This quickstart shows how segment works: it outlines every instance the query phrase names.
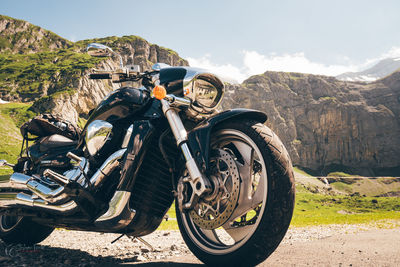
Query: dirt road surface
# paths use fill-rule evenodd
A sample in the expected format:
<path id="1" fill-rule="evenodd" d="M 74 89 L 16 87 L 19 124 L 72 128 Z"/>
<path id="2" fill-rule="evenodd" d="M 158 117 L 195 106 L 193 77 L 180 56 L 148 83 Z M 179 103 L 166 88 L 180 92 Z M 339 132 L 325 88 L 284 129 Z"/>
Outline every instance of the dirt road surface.
<path id="1" fill-rule="evenodd" d="M 141 266 L 198 266 L 202 263 L 192 255 L 183 242 L 178 231 L 158 231 L 143 238 L 150 244 L 152 248 L 136 240 L 132 241 L 125 236 L 113 244 L 110 243 L 119 235 L 57 230 L 47 239 L 37 246 L 29 247 L 18 245 L 10 246 L 0 243 L 0 266 L 41 266 L 45 265 L 56 266 L 124 266 L 128 265 Z M 280 246 L 268 259 L 258 266 L 400 266 L 400 228 L 388 229 L 380 229 L 376 227 L 351 225 L 332 225 L 325 226 L 302 228 L 291 228 Z"/>

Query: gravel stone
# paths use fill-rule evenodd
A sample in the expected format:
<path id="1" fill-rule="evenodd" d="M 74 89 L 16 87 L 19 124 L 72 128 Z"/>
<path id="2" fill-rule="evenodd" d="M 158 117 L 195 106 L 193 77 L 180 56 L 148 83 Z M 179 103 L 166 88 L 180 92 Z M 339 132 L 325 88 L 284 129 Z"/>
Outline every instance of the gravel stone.
<path id="1" fill-rule="evenodd" d="M 102 265 L 100 266 L 119 265 L 131 262 L 148 262 L 164 260 L 178 256 L 191 255 L 191 253 L 183 241 L 179 231 L 157 231 L 142 238 L 156 249 L 152 251 L 141 242 L 134 242 L 126 236 L 123 237 L 113 244 L 110 243 L 120 235 L 118 234 L 72 231 L 61 229 L 57 229 L 44 241 L 37 245 L 28 247 L 20 245 L 7 246 L 0 241 L 0 265 L 11 266 L 39 266 L 44 265 L 51 259 L 51 266 L 87 266 Z M 290 228 L 283 241 L 283 244 L 291 244 L 326 238 L 334 235 L 341 234 L 356 233 L 375 227 L 363 225 L 325 225 L 302 228 Z"/>

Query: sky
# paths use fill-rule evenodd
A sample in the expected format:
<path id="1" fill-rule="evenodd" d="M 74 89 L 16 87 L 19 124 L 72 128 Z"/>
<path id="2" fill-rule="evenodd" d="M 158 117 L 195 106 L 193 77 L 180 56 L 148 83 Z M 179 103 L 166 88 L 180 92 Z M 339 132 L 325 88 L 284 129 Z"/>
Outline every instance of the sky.
<path id="1" fill-rule="evenodd" d="M 355 0 L 245 0 L 154 0 L 150 1 L 124 0 L 107 1 L 103 0 L 0 0 L 0 14 L 22 19 L 52 31 L 59 35 L 72 41 L 98 37 L 132 35 L 138 35 L 150 42 L 175 50 L 193 66 L 211 69 L 219 75 L 232 78 L 240 82 L 251 75 L 263 73 L 268 70 L 277 71 L 289 71 L 329 75 L 336 75 L 349 71 L 359 71 L 367 68 L 381 59 L 389 57 L 400 57 L 400 0 L 363 1 Z"/>

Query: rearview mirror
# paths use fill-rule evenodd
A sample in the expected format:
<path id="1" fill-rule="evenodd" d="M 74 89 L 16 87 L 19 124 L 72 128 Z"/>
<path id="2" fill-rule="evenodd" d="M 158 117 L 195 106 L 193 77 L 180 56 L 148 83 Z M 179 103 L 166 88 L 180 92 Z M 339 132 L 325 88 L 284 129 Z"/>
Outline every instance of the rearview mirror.
<path id="1" fill-rule="evenodd" d="M 119 57 L 120 65 L 121 70 L 123 67 L 123 63 L 122 56 L 119 54 L 115 52 L 109 47 L 105 45 L 97 43 L 91 43 L 86 47 L 86 51 L 90 56 L 97 57 L 105 57 L 115 55 Z"/>
<path id="2" fill-rule="evenodd" d="M 112 56 L 113 53 L 114 55 L 114 51 L 109 47 L 105 45 L 97 43 L 91 43 L 86 47 L 86 51 L 90 56 L 97 57 L 103 57 Z"/>

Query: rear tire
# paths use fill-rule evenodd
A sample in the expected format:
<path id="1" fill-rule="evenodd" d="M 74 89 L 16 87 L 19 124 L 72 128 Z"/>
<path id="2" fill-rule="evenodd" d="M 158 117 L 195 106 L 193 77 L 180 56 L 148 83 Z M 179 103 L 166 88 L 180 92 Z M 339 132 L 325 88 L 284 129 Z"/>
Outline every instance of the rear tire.
<path id="1" fill-rule="evenodd" d="M 53 227 L 42 225 L 37 223 L 26 217 L 20 217 L 5 215 L 0 215 L 0 238 L 4 243 L 9 244 L 18 244 L 31 245 L 39 243 L 45 239 L 51 234 L 54 229 Z"/>
<path id="2" fill-rule="evenodd" d="M 239 200 L 235 209 L 241 208 L 240 195 L 256 199 L 257 207 L 249 209 L 244 215 L 233 214 L 223 226 L 213 230 L 202 229 L 193 219 L 189 212 L 180 212 L 178 207 L 176 207 L 177 220 L 183 239 L 193 253 L 202 261 L 208 265 L 217 266 L 254 266 L 265 260 L 277 247 L 287 232 L 292 216 L 294 207 L 295 189 L 293 170 L 290 158 L 282 142 L 269 128 L 262 124 L 254 122 L 233 121 L 225 123 L 213 131 L 211 145 L 232 152 L 229 146 L 235 145 L 233 155 L 239 170 L 240 168 L 239 157 L 245 158 L 246 151 L 250 156 L 252 164 L 247 164 L 251 174 L 247 178 L 251 181 L 258 180 L 255 186 L 250 183 L 250 193 L 245 193 L 242 186 L 239 195 Z M 226 232 L 234 241 L 225 242 L 223 237 L 219 236 L 221 232 Z M 245 171 L 241 171 L 241 187 L 243 182 Z M 263 190 L 261 199 L 257 187 Z M 229 138 L 236 140 L 229 145 Z M 208 218 L 214 220 L 214 215 Z"/>

